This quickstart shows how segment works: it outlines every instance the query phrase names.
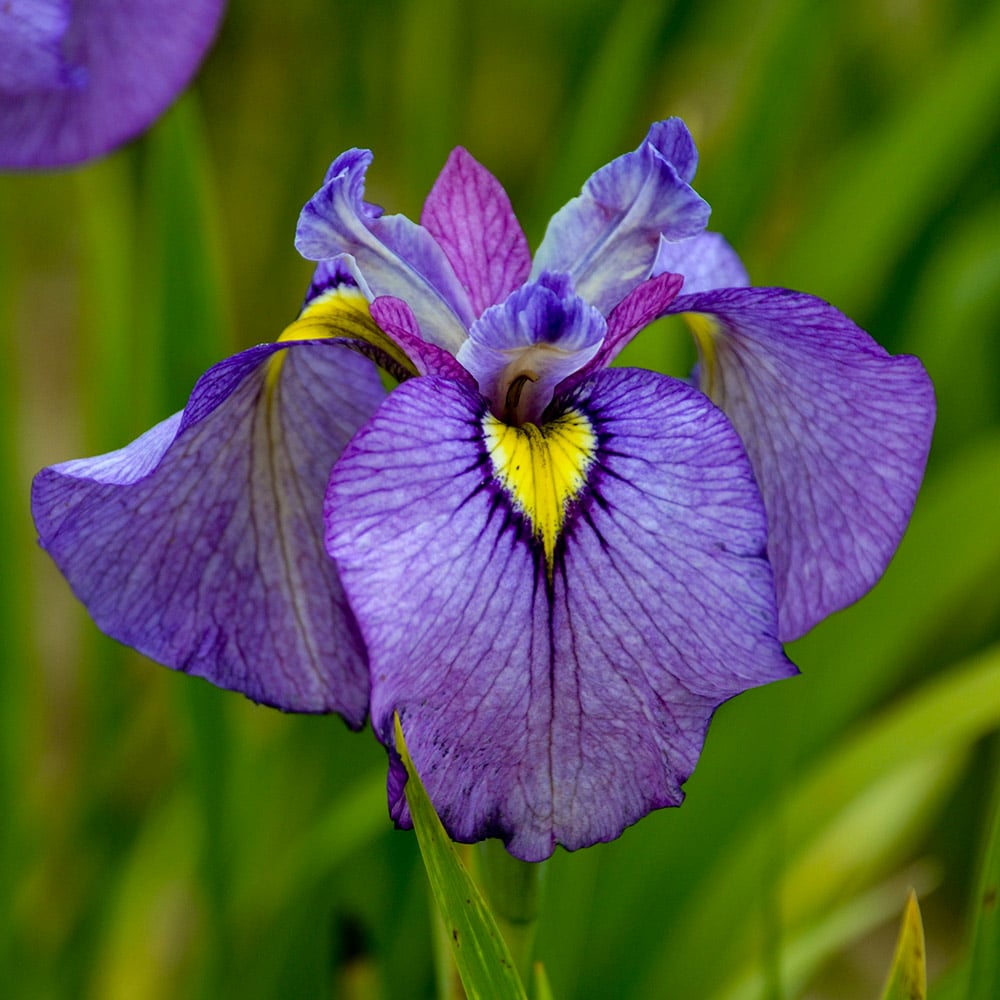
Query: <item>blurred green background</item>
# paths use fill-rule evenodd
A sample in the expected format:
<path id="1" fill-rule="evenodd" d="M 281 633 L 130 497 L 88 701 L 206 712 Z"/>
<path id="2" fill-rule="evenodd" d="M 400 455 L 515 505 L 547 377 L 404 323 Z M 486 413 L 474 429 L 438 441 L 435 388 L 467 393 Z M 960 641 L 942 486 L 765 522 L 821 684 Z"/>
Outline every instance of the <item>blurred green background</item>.
<path id="1" fill-rule="evenodd" d="M 510 2 L 235 2 L 193 90 L 140 142 L 76 173 L 0 177 L 0 317 L 5 377 L 0 403 L 0 509 L 5 539 L 0 577 L 0 954 L 4 996 L 110 998 L 431 996 L 434 991 L 427 890 L 413 834 L 393 831 L 384 806 L 384 753 L 369 733 L 351 734 L 337 718 L 288 717 L 153 665 L 98 633 L 36 543 L 28 508 L 29 479 L 42 465 L 118 447 L 181 405 L 199 373 L 230 352 L 273 338 L 296 313 L 311 271 L 291 245 L 297 214 L 335 155 L 354 144 L 375 150 L 368 199 L 413 217 L 452 145 L 464 144 L 503 181 L 534 246 L 548 218 L 603 163 L 638 144 L 653 119 L 684 116 L 702 152 L 696 186 L 714 207 L 712 223 L 741 252 L 755 282 L 798 288 L 833 300 L 891 351 L 921 354 L 938 388 L 939 423 L 924 491 L 899 554 L 873 593 L 790 648 L 803 676 L 741 697 L 719 710 L 684 807 L 650 815 L 615 842 L 549 861 L 538 949 L 558 998 L 876 998 L 909 884 L 920 892 L 935 997 L 998 997 L 996 912 L 979 904 L 1000 867 L 990 826 L 1000 787 L 1000 169 L 1000 5 L 928 0 L 845 0 L 839 3 L 514 0 Z M 661 323 L 632 347 L 626 361 L 683 375 L 692 355 L 681 329 Z"/>

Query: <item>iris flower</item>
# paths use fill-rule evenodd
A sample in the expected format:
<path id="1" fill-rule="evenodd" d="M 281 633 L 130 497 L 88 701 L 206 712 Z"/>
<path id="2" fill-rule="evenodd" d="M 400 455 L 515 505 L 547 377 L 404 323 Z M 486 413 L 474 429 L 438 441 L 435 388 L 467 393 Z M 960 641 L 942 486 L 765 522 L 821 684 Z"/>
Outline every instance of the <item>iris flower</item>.
<path id="1" fill-rule="evenodd" d="M 223 0 L 5 0 L 0 5 L 0 167 L 13 169 L 64 166 L 98 156 L 134 137 L 158 117 L 188 83 L 212 41 L 223 11 Z"/>
<path id="2" fill-rule="evenodd" d="M 367 717 L 389 752 L 389 810 L 400 825 L 410 824 L 392 726 L 398 712 L 414 762 L 450 835 L 465 842 L 500 836 L 514 855 L 529 860 L 611 839 L 653 808 L 680 804 L 715 708 L 739 692 L 795 673 L 781 645 L 859 597 L 879 578 L 904 532 L 922 476 L 934 418 L 933 390 L 919 360 L 889 355 L 839 311 L 814 297 L 781 289 L 749 287 L 743 266 L 722 237 L 704 231 L 710 209 L 691 187 L 697 153 L 685 125 L 675 119 L 654 124 L 639 147 L 599 170 L 550 223 L 534 259 L 501 185 L 463 149 L 454 150 L 426 200 L 419 224 L 363 200 L 370 153 L 353 149 L 337 159 L 300 218 L 296 246 L 318 265 L 303 311 L 277 342 L 254 347 L 215 366 L 198 382 L 186 408 L 119 452 L 47 468 L 36 478 L 33 503 L 41 540 L 101 628 L 156 659 L 285 710 L 338 712 L 355 728 Z M 691 382 L 609 364 L 637 331 L 668 312 L 686 316 L 701 358 Z M 387 395 L 370 358 L 400 380 Z"/>

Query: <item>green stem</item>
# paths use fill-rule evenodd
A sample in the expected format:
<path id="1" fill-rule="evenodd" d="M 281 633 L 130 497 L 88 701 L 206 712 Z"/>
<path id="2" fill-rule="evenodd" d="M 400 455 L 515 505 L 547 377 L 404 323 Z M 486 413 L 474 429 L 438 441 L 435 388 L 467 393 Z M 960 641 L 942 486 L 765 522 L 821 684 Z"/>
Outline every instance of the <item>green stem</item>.
<path id="1" fill-rule="evenodd" d="M 541 906 L 542 864 L 522 861 L 510 855 L 499 840 L 488 840 L 476 845 L 474 857 L 478 879 L 502 934 L 513 957 L 522 982 L 531 982 L 531 965 L 538 918 Z"/>

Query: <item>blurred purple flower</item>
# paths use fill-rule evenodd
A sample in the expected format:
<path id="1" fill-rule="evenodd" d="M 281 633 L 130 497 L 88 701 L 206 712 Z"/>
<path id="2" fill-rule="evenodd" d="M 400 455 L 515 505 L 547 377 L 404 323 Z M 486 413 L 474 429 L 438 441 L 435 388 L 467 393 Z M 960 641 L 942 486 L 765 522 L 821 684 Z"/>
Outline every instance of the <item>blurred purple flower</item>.
<path id="1" fill-rule="evenodd" d="M 552 220 L 534 259 L 501 185 L 463 149 L 453 153 L 429 195 L 419 225 L 363 201 L 369 153 L 353 149 L 336 160 L 300 219 L 296 245 L 319 264 L 302 313 L 280 339 L 221 362 L 198 382 L 186 409 L 119 452 L 51 467 L 37 476 L 32 500 L 40 538 L 102 629 L 161 661 L 291 711 L 338 711 L 355 727 L 368 713 L 390 756 L 390 808 L 398 823 L 408 824 L 402 765 L 394 752 L 393 715 L 400 714 L 412 757 L 447 828 L 460 841 L 496 836 L 527 861 L 612 838 L 651 809 L 679 803 L 717 705 L 746 689 L 795 673 L 780 645 L 865 593 L 883 571 L 906 526 L 922 476 L 934 418 L 933 388 L 916 358 L 890 356 L 841 313 L 812 296 L 749 286 L 739 259 L 720 236 L 703 232 L 709 208 L 690 187 L 698 157 L 685 125 L 675 119 L 655 124 L 639 148 L 602 168 Z M 666 312 L 685 315 L 702 357 L 693 383 L 608 364 L 638 331 Z M 388 397 L 360 351 L 403 382 Z"/>
<path id="2" fill-rule="evenodd" d="M 58 167 L 74 164 L 106 153 L 137 135 L 162 113 L 189 82 L 213 40 L 222 14 L 224 0 L 5 0 L 0 5 L 0 168 L 17 169 Z"/>

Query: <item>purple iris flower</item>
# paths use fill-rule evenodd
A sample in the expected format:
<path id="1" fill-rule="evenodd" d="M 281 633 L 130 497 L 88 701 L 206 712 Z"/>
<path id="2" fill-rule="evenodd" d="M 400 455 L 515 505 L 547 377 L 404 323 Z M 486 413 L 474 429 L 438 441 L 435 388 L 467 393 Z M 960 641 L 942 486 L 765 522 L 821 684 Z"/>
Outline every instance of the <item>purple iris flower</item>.
<path id="1" fill-rule="evenodd" d="M 253 348 L 215 366 L 198 382 L 186 408 L 119 452 L 44 469 L 34 484 L 33 505 L 40 538 L 102 629 L 160 661 L 290 711 L 338 711 L 355 728 L 367 717 L 389 753 L 389 808 L 400 825 L 409 824 L 392 724 L 398 712 L 416 766 L 447 829 L 459 841 L 498 836 L 526 861 L 610 839 L 653 808 L 680 804 L 715 708 L 736 693 L 795 673 L 781 646 L 865 593 L 883 572 L 905 529 L 922 476 L 934 419 L 933 389 L 918 360 L 890 356 L 847 318 L 814 296 L 750 286 L 737 256 L 719 236 L 703 231 L 710 209 L 691 187 L 697 154 L 685 125 L 675 119 L 653 125 L 639 148 L 602 168 L 552 220 L 534 259 L 501 185 L 463 149 L 455 150 L 428 196 L 419 225 L 363 200 L 369 153 L 353 149 L 336 160 L 300 219 L 296 245 L 319 264 L 302 312 L 278 342 Z M 647 323 L 669 312 L 686 316 L 701 355 L 693 384 L 647 371 L 607 366 Z M 367 356 L 401 380 L 388 395 Z"/>
<path id="2" fill-rule="evenodd" d="M 5 0 L 0 5 L 0 167 L 17 169 L 63 166 L 101 155 L 134 137 L 158 117 L 188 83 L 215 36 L 223 8 L 223 0 Z"/>

